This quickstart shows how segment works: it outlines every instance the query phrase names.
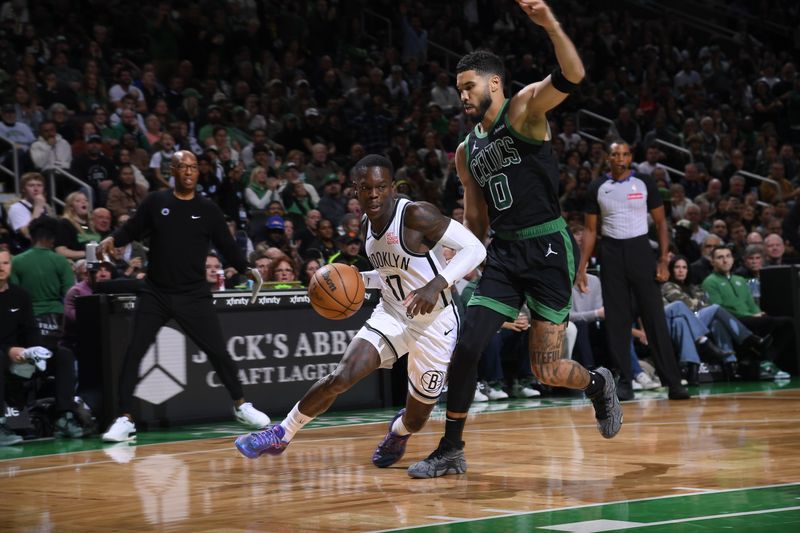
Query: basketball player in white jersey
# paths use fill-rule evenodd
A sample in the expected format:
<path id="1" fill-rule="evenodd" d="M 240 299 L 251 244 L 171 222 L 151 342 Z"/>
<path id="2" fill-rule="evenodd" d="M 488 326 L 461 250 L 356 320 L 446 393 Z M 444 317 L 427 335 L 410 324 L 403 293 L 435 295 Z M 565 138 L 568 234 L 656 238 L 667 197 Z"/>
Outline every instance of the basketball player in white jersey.
<path id="1" fill-rule="evenodd" d="M 422 429 L 444 386 L 447 369 L 458 335 L 458 316 L 450 295 L 449 287 L 477 267 L 485 257 L 485 248 L 473 234 L 456 221 L 445 217 L 432 204 L 397 198 L 394 191 L 392 164 L 386 157 L 370 154 L 357 163 L 354 169 L 355 190 L 365 216 L 365 245 L 367 254 L 375 270 L 362 273 L 367 288 L 381 288 L 381 300 L 366 323 L 351 342 L 335 371 L 315 383 L 280 424 L 235 439 L 237 448 L 246 457 L 255 458 L 263 454 L 277 455 L 283 452 L 297 431 L 314 418 L 325 412 L 337 397 L 378 368 L 389 368 L 401 357 L 408 356 L 408 393 L 406 405 L 390 423 L 389 431 L 374 453 L 372 460 L 377 467 L 388 467 L 402 458 L 410 435 Z M 447 264 L 442 254 L 442 245 L 458 251 Z"/>

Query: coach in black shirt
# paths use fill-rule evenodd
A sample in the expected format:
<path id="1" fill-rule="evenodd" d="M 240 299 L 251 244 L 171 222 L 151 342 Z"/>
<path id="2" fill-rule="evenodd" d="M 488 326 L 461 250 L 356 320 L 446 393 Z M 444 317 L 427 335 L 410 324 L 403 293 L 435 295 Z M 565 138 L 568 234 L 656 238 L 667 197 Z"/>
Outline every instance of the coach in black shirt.
<path id="1" fill-rule="evenodd" d="M 145 289 L 139 294 L 130 343 L 123 362 L 119 385 L 119 408 L 121 415 L 103 436 L 103 440 L 114 442 L 130 440 L 136 434 L 130 413 L 141 360 L 162 326 L 173 317 L 187 336 L 208 355 L 210 362 L 235 403 L 235 413 L 238 420 L 247 425 L 259 428 L 269 424 L 269 418 L 245 401 L 235 365 L 226 351 L 220 324 L 214 310 L 211 294 L 205 280 L 205 259 L 211 243 L 240 272 L 252 277 L 245 259 L 229 232 L 222 211 L 211 201 L 195 192 L 199 171 L 195 155 L 188 151 L 178 151 L 172 158 L 171 171 L 175 181 L 175 189 L 151 193 L 142 201 L 133 218 L 100 244 L 101 252 L 110 253 L 111 249 L 150 236 L 149 262 Z"/>
<path id="2" fill-rule="evenodd" d="M 622 374 L 618 391 L 621 399 L 633 399 L 630 355 L 631 325 L 636 317 L 632 309 L 632 298 L 636 299 L 647 337 L 654 356 L 655 364 L 663 382 L 669 386 L 669 399 L 688 399 L 690 393 L 680 384 L 680 373 L 669 335 L 660 290 L 657 282 L 668 280 L 668 229 L 661 197 L 655 183 L 648 177 L 638 177 L 630 171 L 632 156 L 629 145 L 623 141 L 616 141 L 610 145 L 609 162 L 611 173 L 592 182 L 587 193 L 584 236 L 576 284 L 583 293 L 588 292 L 586 269 L 596 241 L 598 216 L 602 221 L 602 235 L 601 278 L 603 298 L 606 309 L 606 329 L 610 355 L 616 359 Z M 648 211 L 652 216 L 658 230 L 659 254 L 657 264 L 647 236 L 648 227 Z"/>

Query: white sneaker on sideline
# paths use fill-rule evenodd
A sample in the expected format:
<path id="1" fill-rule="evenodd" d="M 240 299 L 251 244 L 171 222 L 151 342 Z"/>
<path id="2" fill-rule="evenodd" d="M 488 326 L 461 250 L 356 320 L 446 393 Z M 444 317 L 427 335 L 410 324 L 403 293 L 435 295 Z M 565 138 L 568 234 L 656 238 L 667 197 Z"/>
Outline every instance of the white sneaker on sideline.
<path id="1" fill-rule="evenodd" d="M 265 427 L 270 424 L 270 417 L 264 413 L 258 410 L 249 402 L 245 402 L 237 408 L 234 408 L 234 413 L 237 421 L 245 425 L 255 429 L 260 429 Z"/>
<path id="2" fill-rule="evenodd" d="M 633 391 L 641 391 L 643 388 L 641 384 L 637 381 L 634 379 L 635 380 L 631 383 L 631 387 Z"/>
<path id="3" fill-rule="evenodd" d="M 489 399 L 488 396 L 481 391 L 481 384 L 479 381 L 476 386 L 475 393 L 473 398 L 473 402 L 488 402 Z"/>
<path id="4" fill-rule="evenodd" d="M 498 385 L 489 384 L 487 391 L 489 399 L 492 400 L 508 399 L 509 395 Z"/>
<path id="5" fill-rule="evenodd" d="M 642 389 L 647 390 L 651 390 L 659 388 L 660 384 L 656 383 L 646 372 L 641 372 L 634 377 L 635 383 L 640 384 Z"/>
<path id="6" fill-rule="evenodd" d="M 533 388 L 529 382 L 524 382 L 519 380 L 515 380 L 512 387 L 512 395 L 516 398 L 530 398 L 537 397 L 541 396 L 541 392 L 537 389 Z"/>
<path id="7" fill-rule="evenodd" d="M 136 428 L 134 423 L 126 416 L 122 416 L 117 418 L 109 428 L 102 436 L 102 440 L 105 442 L 124 442 L 136 439 Z"/>

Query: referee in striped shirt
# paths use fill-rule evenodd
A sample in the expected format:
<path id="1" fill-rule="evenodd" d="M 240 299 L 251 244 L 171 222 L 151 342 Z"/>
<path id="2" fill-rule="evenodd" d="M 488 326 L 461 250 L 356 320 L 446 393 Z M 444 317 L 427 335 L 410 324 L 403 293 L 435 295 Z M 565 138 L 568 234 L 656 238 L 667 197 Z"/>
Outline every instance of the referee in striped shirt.
<path id="1" fill-rule="evenodd" d="M 620 399 L 633 399 L 630 355 L 631 326 L 636 317 L 633 313 L 633 299 L 635 299 L 654 358 L 656 368 L 662 380 L 669 388 L 669 399 L 687 399 L 691 396 L 680 382 L 680 373 L 668 330 L 659 285 L 668 279 L 668 229 L 661 197 L 653 180 L 649 177 L 637 177 L 630 169 L 632 154 L 628 144 L 622 140 L 611 143 L 608 161 L 611 173 L 591 182 L 587 196 L 584 236 L 576 284 L 583 293 L 588 292 L 586 269 L 596 243 L 598 218 L 602 220 L 601 261 L 601 279 L 603 300 L 606 308 L 606 334 L 611 357 L 616 359 L 622 375 L 618 389 Z M 659 255 L 656 263 L 648 238 L 648 211 L 652 216 L 658 229 Z"/>

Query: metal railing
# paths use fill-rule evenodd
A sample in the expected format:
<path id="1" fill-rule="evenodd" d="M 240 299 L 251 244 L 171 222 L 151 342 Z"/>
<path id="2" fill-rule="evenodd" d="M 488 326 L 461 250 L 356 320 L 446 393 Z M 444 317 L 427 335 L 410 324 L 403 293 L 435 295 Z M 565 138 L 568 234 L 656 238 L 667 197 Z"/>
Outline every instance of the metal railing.
<path id="1" fill-rule="evenodd" d="M 455 76 L 455 68 L 462 55 L 455 51 L 431 41 L 428 39 L 428 58 L 433 57 L 440 60 L 440 67 L 451 76 Z"/>
<path id="2" fill-rule="evenodd" d="M 365 34 L 371 39 L 380 43 L 381 39 L 379 35 L 374 35 L 369 33 L 367 29 L 373 26 L 368 23 L 367 17 L 370 17 L 379 21 L 386 26 L 386 35 L 389 43 L 382 43 L 390 45 L 393 43 L 392 22 L 390 19 L 370 9 L 364 9 L 361 13 L 361 23 Z"/>
<path id="3" fill-rule="evenodd" d="M 747 171 L 739 170 L 734 173 L 734 175 L 738 174 L 744 177 L 771 184 L 776 188 L 778 201 L 783 201 L 782 191 L 779 183 L 773 179 L 763 176 Z"/>
<path id="4" fill-rule="evenodd" d="M 19 172 L 19 152 L 20 148 L 18 144 L 6 139 L 3 139 L 4 142 L 11 146 L 12 162 L 12 168 L 5 167 L 4 165 L 0 165 L 0 172 L 10 176 L 13 178 L 14 186 L 14 193 L 18 196 L 20 195 L 19 184 L 20 173 Z"/>
<path id="5" fill-rule="evenodd" d="M 606 142 L 605 137 L 610 129 L 613 125 L 613 121 L 611 119 L 585 109 L 581 109 L 577 111 L 576 122 L 577 133 L 582 136 L 591 140 L 604 143 Z M 595 128 L 589 128 L 584 125 L 583 117 L 587 117 L 603 123 L 607 126 L 602 138 L 597 136 L 598 132 Z"/>
<path id="6" fill-rule="evenodd" d="M 56 196 L 56 175 L 59 175 L 78 185 L 80 189 L 88 198 L 90 212 L 94 207 L 94 192 L 91 186 L 87 183 L 81 180 L 65 170 L 60 168 L 52 168 L 50 169 L 44 170 L 48 177 L 51 197 L 53 206 L 57 205 L 62 208 L 65 206 L 65 202 Z"/>

